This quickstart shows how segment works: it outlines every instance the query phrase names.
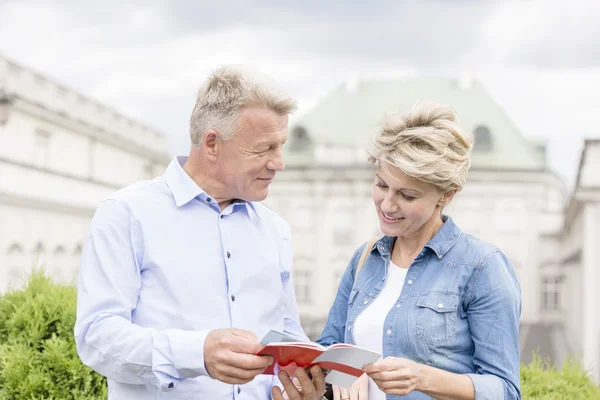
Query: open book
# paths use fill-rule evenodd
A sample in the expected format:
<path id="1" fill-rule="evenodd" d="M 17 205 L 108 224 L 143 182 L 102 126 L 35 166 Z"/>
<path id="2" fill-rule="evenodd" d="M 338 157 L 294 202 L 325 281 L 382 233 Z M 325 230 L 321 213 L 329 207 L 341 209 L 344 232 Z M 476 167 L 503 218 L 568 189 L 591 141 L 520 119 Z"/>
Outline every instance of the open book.
<path id="1" fill-rule="evenodd" d="M 332 384 L 343 387 L 348 387 L 359 377 L 363 374 L 362 368 L 366 365 L 373 363 L 381 358 L 381 354 L 351 344 L 340 343 L 325 347 L 313 342 L 309 342 L 275 331 L 270 331 L 260 343 L 266 346 L 257 354 L 274 356 L 275 363 L 266 369 L 263 374 L 275 375 L 281 370 L 285 370 L 292 378 L 297 367 L 305 368 L 317 364 L 323 369 L 329 371 L 326 377 L 326 382 Z"/>

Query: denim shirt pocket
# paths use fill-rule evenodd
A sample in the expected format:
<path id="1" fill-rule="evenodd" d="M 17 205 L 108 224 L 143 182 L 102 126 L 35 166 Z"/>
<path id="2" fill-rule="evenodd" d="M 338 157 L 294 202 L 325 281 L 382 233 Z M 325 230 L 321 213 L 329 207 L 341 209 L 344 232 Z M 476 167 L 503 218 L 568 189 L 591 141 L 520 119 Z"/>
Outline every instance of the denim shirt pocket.
<path id="1" fill-rule="evenodd" d="M 429 345 L 433 347 L 449 343 L 455 339 L 457 318 L 458 298 L 457 294 L 434 292 L 419 297 L 416 304 L 417 308 L 415 336 Z"/>

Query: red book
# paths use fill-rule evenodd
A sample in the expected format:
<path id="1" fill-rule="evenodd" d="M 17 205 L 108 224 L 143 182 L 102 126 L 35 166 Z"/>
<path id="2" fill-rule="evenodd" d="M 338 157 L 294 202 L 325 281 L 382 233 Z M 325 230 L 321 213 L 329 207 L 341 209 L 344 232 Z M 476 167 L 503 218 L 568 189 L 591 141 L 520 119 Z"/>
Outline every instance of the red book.
<path id="1" fill-rule="evenodd" d="M 275 375 L 281 370 L 285 370 L 292 378 L 297 367 L 307 368 L 316 365 L 330 372 L 326 375 L 326 382 L 332 384 L 343 387 L 348 387 L 359 377 L 363 374 L 362 368 L 366 365 L 373 363 L 381 358 L 381 354 L 373 351 L 350 344 L 340 343 L 325 347 L 313 342 L 289 341 L 291 337 L 273 330 L 261 341 L 266 346 L 257 354 L 273 356 L 275 361 L 263 374 Z M 268 338 L 275 338 L 281 341 L 271 342 Z"/>

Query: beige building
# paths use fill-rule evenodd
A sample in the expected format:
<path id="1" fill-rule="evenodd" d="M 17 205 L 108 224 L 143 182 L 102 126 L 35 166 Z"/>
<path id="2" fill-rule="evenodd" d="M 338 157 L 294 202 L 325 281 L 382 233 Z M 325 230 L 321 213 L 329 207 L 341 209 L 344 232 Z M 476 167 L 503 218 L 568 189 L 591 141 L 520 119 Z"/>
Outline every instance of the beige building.
<path id="1" fill-rule="evenodd" d="M 54 277 L 64 281 L 71 281 L 77 274 L 82 245 L 90 219 L 99 202 L 110 193 L 132 182 L 161 174 L 168 161 L 165 136 L 39 74 L 0 57 L 0 222 L 0 293 L 19 284 L 23 275 L 34 263 L 43 264 Z"/>
<path id="2" fill-rule="evenodd" d="M 568 349 L 567 354 L 573 354 L 581 359 L 585 367 L 589 369 L 596 382 L 600 382 L 600 313 L 596 305 L 598 291 L 600 287 L 600 262 L 596 251 L 600 246 L 600 140 L 587 140 L 582 151 L 581 160 L 575 187 L 566 208 L 564 229 L 557 235 L 549 239 L 548 251 L 553 257 L 554 261 L 547 262 L 542 269 L 542 297 L 547 310 L 546 325 L 560 327 L 552 338 L 556 349 L 561 349 L 555 343 L 565 337 Z M 565 354 L 559 353 L 563 358 Z"/>

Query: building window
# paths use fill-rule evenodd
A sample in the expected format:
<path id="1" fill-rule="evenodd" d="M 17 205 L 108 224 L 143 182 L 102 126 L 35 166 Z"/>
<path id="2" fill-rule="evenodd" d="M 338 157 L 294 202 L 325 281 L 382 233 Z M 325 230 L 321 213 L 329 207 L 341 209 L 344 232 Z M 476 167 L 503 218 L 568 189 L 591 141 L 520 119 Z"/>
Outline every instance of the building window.
<path id="1" fill-rule="evenodd" d="M 8 248 L 7 255 L 11 256 L 20 255 L 23 253 L 23 249 L 19 244 L 15 243 Z"/>
<path id="2" fill-rule="evenodd" d="M 306 129 L 302 126 L 297 126 L 292 129 L 290 142 L 289 147 L 291 152 L 297 152 L 305 150 L 311 146 L 312 141 Z"/>
<path id="3" fill-rule="evenodd" d="M 294 283 L 297 301 L 300 304 L 311 304 L 311 272 L 307 270 L 294 270 Z"/>
<path id="4" fill-rule="evenodd" d="M 474 135 L 474 150 L 478 150 L 485 151 L 491 150 L 493 146 L 493 142 L 491 133 L 489 129 L 485 125 L 480 125 L 475 128 Z"/>
<path id="5" fill-rule="evenodd" d="M 542 296 L 542 309 L 546 311 L 555 311 L 560 309 L 560 290 L 562 279 L 560 276 L 547 276 L 542 278 L 542 286 L 541 290 Z"/>
<path id="6" fill-rule="evenodd" d="M 51 134 L 47 131 L 39 129 L 35 132 L 34 144 L 33 149 L 33 162 L 35 166 L 42 168 L 46 167 L 48 165 L 50 157 L 50 140 Z"/>
<path id="7" fill-rule="evenodd" d="M 13 243 L 7 250 L 8 270 L 8 288 L 16 288 L 22 281 L 21 277 L 21 273 L 25 268 L 24 262 L 25 254 L 23 247 L 17 243 Z"/>

